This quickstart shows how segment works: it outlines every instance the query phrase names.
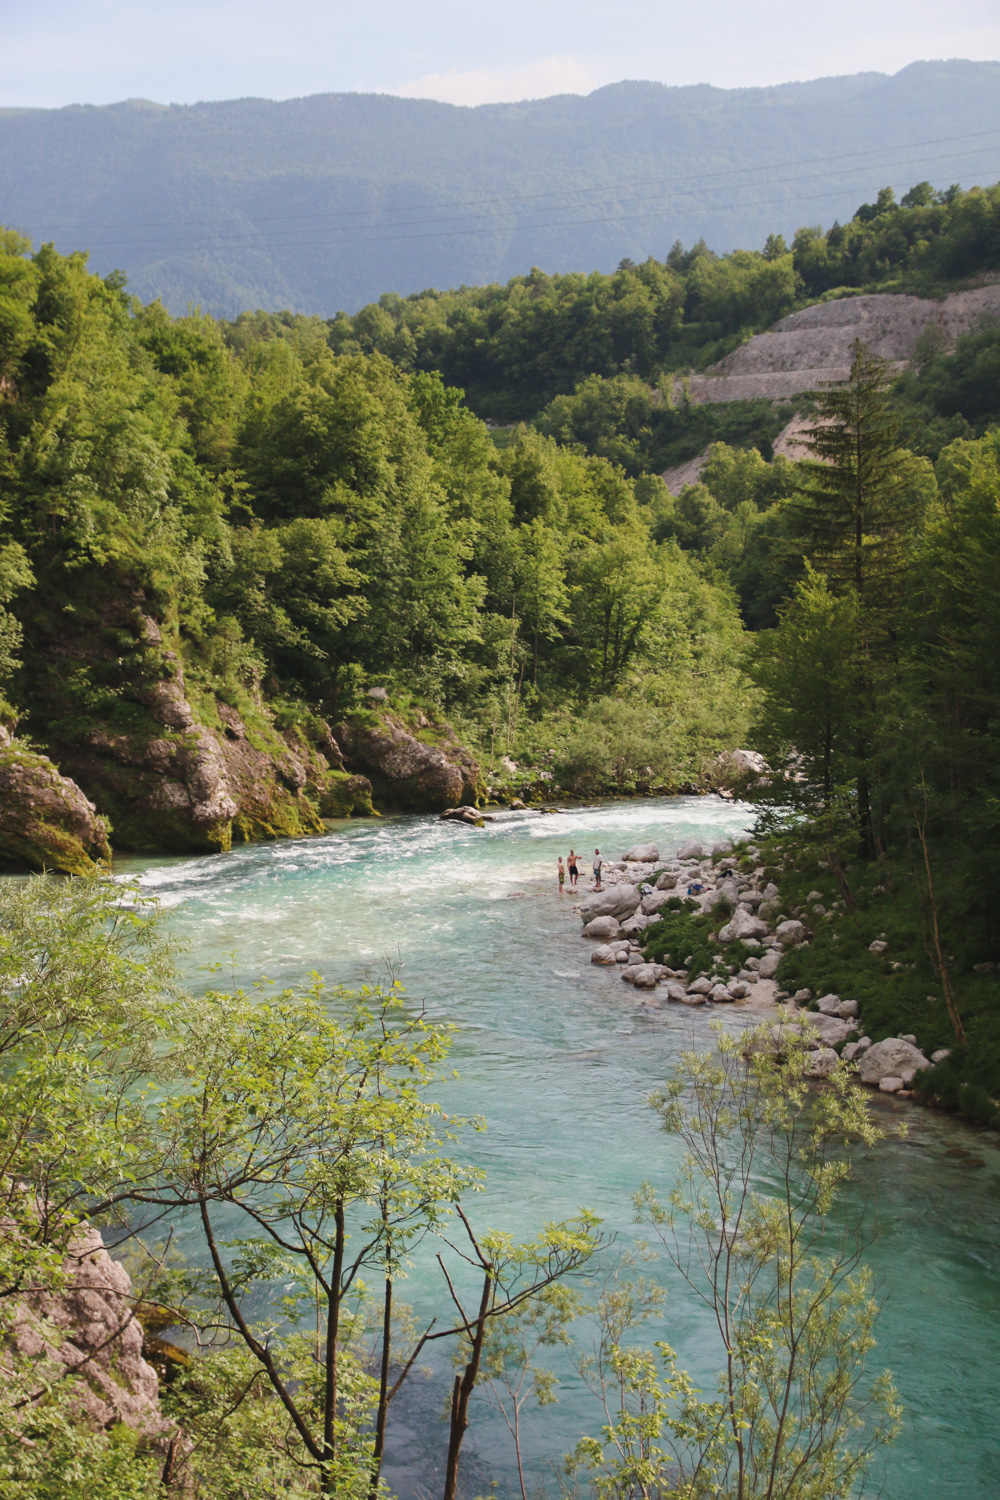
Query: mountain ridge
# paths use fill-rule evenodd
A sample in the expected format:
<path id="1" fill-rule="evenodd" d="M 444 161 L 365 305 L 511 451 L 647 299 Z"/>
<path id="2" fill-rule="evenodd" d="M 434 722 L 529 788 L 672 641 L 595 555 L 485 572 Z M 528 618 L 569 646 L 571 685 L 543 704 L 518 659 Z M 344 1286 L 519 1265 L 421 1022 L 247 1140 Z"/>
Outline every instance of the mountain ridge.
<path id="1" fill-rule="evenodd" d="M 719 251 L 763 242 L 768 232 L 792 233 L 801 223 L 842 218 L 886 180 L 905 186 L 926 176 L 969 183 L 1000 175 L 1000 63 L 914 63 L 894 75 L 866 73 L 745 90 L 624 80 L 583 95 L 470 107 L 382 94 L 324 94 L 277 102 L 258 98 L 181 105 L 135 100 L 100 106 L 73 104 L 57 110 L 0 110 L 0 218 L 38 242 L 53 240 L 61 251 L 90 249 L 96 270 L 123 269 L 137 295 L 180 311 L 191 302 L 226 316 L 250 305 L 332 315 L 394 292 L 504 280 L 534 264 L 551 271 L 610 269 L 623 258 L 663 257 L 673 241 L 705 238 Z"/>

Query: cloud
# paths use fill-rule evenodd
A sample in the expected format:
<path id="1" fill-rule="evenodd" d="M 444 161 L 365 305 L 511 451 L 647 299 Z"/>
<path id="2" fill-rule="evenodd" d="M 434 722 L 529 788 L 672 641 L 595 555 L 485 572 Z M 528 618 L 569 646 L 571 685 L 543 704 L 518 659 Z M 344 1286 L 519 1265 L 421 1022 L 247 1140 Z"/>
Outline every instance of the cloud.
<path id="1" fill-rule="evenodd" d="M 610 80 L 572 54 L 556 55 L 522 66 L 473 68 L 468 70 L 454 69 L 427 74 L 386 91 L 402 97 L 432 99 L 459 105 L 474 105 L 544 98 L 564 93 L 585 94 Z"/>

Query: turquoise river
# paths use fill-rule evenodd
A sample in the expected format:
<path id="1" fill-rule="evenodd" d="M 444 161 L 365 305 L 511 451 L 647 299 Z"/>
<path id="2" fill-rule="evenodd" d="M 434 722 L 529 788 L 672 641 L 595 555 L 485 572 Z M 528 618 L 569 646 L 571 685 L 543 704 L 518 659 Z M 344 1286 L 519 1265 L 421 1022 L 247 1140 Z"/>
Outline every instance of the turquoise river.
<path id="1" fill-rule="evenodd" d="M 184 966 L 191 986 L 208 986 L 204 965 L 234 952 L 239 979 L 295 983 L 317 969 L 333 982 L 356 984 L 398 963 L 408 995 L 457 1027 L 453 1061 L 460 1074 L 439 1095 L 450 1110 L 486 1116 L 487 1130 L 469 1135 L 462 1148 L 487 1173 L 486 1189 L 473 1203 L 475 1220 L 528 1238 L 544 1222 L 586 1205 L 617 1233 L 615 1255 L 635 1241 L 629 1195 L 643 1179 L 666 1191 L 678 1157 L 643 1100 L 668 1073 L 677 1050 L 708 1038 L 708 1017 L 644 999 L 610 971 L 592 967 L 570 896 L 557 894 L 556 857 L 572 846 L 618 859 L 631 842 L 656 840 L 664 854 L 691 836 L 722 838 L 748 826 L 750 810 L 712 799 L 678 798 L 606 805 L 545 816 L 503 813 L 482 831 L 415 816 L 333 825 L 326 837 L 240 849 L 222 857 L 118 861 L 169 907 L 171 924 L 186 947 Z M 905 1116 L 908 1134 L 882 1143 L 851 1189 L 867 1201 L 874 1238 L 869 1252 L 883 1305 L 874 1368 L 891 1368 L 905 1405 L 905 1431 L 887 1459 L 882 1495 L 891 1500 L 996 1500 L 1000 1489 L 1000 1142 L 933 1113 L 896 1102 L 878 1101 L 891 1123 Z M 393 1414 L 387 1481 L 403 1500 L 437 1494 L 447 1440 L 442 1415 L 449 1368 L 444 1355 L 410 1383 Z M 567 1359 L 559 1363 L 559 1403 L 528 1415 L 530 1488 L 558 1493 L 561 1459 L 582 1433 L 601 1426 L 592 1399 Z M 512 1454 L 499 1418 L 483 1400 L 476 1406 L 463 1457 L 461 1494 L 512 1496 L 517 1488 Z M 707 1392 L 720 1359 L 716 1335 L 689 1292 L 670 1285 L 662 1324 L 649 1334 L 667 1338 Z M 428 1269 L 416 1269 L 405 1291 L 420 1316 L 442 1308 L 441 1286 Z"/>

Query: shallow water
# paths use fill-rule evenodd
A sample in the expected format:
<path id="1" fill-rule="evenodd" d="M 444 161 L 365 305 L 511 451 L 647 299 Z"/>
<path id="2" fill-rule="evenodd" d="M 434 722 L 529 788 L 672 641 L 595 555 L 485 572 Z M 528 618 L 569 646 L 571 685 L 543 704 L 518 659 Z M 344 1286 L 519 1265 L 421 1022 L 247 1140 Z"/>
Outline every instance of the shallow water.
<path id="1" fill-rule="evenodd" d="M 239 978 L 296 982 L 318 969 L 331 981 L 354 984 L 398 964 L 409 995 L 458 1027 L 452 1058 L 461 1075 L 439 1093 L 450 1110 L 486 1116 L 488 1130 L 467 1136 L 462 1150 L 488 1173 L 486 1191 L 474 1201 L 474 1219 L 528 1238 L 546 1221 L 587 1206 L 600 1213 L 623 1249 L 635 1239 L 628 1194 L 645 1178 L 666 1191 L 676 1164 L 676 1148 L 660 1132 L 643 1098 L 668 1072 L 678 1049 L 707 1038 L 708 1017 L 644 1000 L 612 972 L 591 966 L 569 893 L 559 897 L 554 862 L 573 845 L 590 856 L 596 843 L 613 860 L 631 843 L 655 838 L 664 854 L 692 835 L 711 841 L 743 830 L 750 810 L 711 799 L 678 798 L 577 809 L 551 816 L 504 814 L 482 831 L 419 817 L 339 824 L 324 838 L 249 847 L 215 858 L 120 861 L 171 908 L 171 925 L 188 946 L 185 964 L 192 985 L 210 983 L 198 967 L 233 952 Z M 874 1365 L 891 1367 L 906 1406 L 906 1431 L 890 1455 L 883 1494 L 890 1500 L 994 1500 L 1000 1491 L 1000 1155 L 996 1141 L 925 1111 L 880 1099 L 878 1107 L 910 1121 L 907 1140 L 886 1142 L 861 1170 L 854 1191 L 877 1205 L 878 1236 L 867 1257 L 880 1277 L 883 1306 Z M 440 1359 L 427 1381 L 414 1381 L 394 1412 L 386 1479 L 403 1498 L 436 1492 L 447 1438 L 440 1415 L 448 1369 Z M 527 1418 L 532 1477 L 555 1491 L 552 1471 L 583 1431 L 598 1431 L 599 1414 L 565 1361 L 558 1404 Z M 498 1418 L 483 1404 L 476 1409 L 463 1453 L 462 1492 L 481 1495 L 496 1478 L 501 1497 L 517 1489 L 511 1452 Z M 689 1294 L 671 1288 L 662 1329 L 684 1364 L 707 1383 L 719 1360 L 712 1330 Z M 431 1272 L 417 1270 L 405 1292 L 421 1314 L 443 1304 Z M 947 1156 L 958 1145 L 972 1156 Z"/>

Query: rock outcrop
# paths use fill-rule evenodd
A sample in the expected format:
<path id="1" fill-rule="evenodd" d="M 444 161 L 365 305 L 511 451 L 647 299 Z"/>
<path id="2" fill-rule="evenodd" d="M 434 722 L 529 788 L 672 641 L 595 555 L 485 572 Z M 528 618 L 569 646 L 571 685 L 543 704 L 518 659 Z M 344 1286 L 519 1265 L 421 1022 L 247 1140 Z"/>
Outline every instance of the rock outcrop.
<path id="1" fill-rule="evenodd" d="M 250 724 L 225 702 L 205 705 L 199 718 L 186 694 L 180 667 L 174 676 L 141 690 L 146 716 L 130 734 L 95 724 L 82 744 L 68 745 L 60 760 L 110 817 L 116 846 L 139 850 L 211 852 L 229 849 L 235 843 L 324 832 L 323 818 L 371 812 L 371 787 L 364 778 L 352 777 L 339 766 L 339 752 L 325 753 L 295 730 L 280 734 L 262 713 Z M 214 711 L 215 723 L 205 722 Z"/>
<path id="2" fill-rule="evenodd" d="M 46 757 L 25 748 L 0 725 L 0 865 L 39 870 L 49 869 L 79 875 L 94 869 L 96 861 L 111 858 L 106 825 L 84 793 Z"/>
<path id="3" fill-rule="evenodd" d="M 67 1283 L 56 1290 L 27 1291 L 10 1311 L 9 1335 L 16 1359 L 35 1362 L 41 1375 L 46 1367 L 54 1375 L 76 1372 L 74 1399 L 91 1423 L 104 1428 L 120 1421 L 154 1439 L 174 1431 L 159 1409 L 157 1372 L 143 1357 L 143 1331 L 136 1318 L 130 1278 L 124 1268 L 107 1253 L 100 1232 L 84 1225 L 66 1257 L 63 1270 L 69 1273 Z"/>
<path id="4" fill-rule="evenodd" d="M 335 727 L 333 732 L 346 767 L 369 778 L 377 805 L 412 811 L 434 811 L 464 805 L 475 807 L 485 798 L 485 789 L 476 760 L 447 723 L 430 721 L 421 713 L 423 723 L 409 724 L 400 714 L 388 709 L 350 716 Z"/>
<path id="5" fill-rule="evenodd" d="M 991 285 L 953 293 L 939 301 L 907 295 L 881 293 L 841 298 L 807 307 L 778 321 L 770 331 L 756 335 L 703 374 L 689 377 L 690 400 L 704 402 L 785 398 L 847 377 L 851 362 L 851 345 L 859 338 L 877 354 L 903 369 L 913 356 L 920 335 L 934 325 L 941 330 L 946 347 L 988 318 L 1000 316 L 1000 285 Z"/>
<path id="6" fill-rule="evenodd" d="M 140 594 L 107 599 L 82 626 L 51 638 L 36 670 L 29 704 L 34 732 L 43 734 L 52 765 L 82 792 L 78 821 L 83 828 L 88 800 L 108 820 L 115 847 L 143 851 L 216 852 L 235 842 L 324 832 L 323 818 L 371 812 L 370 785 L 347 771 L 327 725 L 314 718 L 281 732 L 267 709 L 247 696 L 242 713 L 200 684 L 189 686 L 180 657 Z M 59 868 L 86 868 L 79 856 L 59 864 Z"/>

